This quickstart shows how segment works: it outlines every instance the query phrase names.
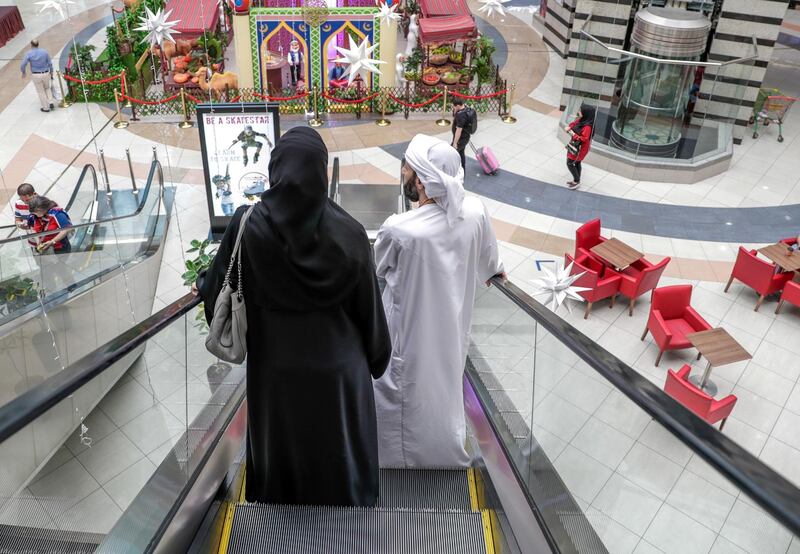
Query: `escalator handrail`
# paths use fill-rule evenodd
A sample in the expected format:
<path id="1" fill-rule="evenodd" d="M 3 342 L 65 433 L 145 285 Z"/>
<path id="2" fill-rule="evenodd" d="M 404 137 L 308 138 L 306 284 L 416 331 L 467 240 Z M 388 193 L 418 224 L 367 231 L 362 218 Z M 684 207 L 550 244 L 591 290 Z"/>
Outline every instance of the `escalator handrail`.
<path id="1" fill-rule="evenodd" d="M 9 402 L 0 407 L 0 444 L 42 415 L 48 410 L 72 394 L 85 384 L 111 367 L 115 363 L 157 334 L 172 323 L 187 313 L 201 302 L 200 298 L 189 293 L 123 333 Z"/>
<path id="2" fill-rule="evenodd" d="M 504 282 L 495 276 L 490 282 L 547 331 L 553 335 L 628 398 L 721 474 L 796 535 L 800 535 L 800 489 L 734 441 L 690 411 L 658 387 L 509 281 Z"/>
<path id="3" fill-rule="evenodd" d="M 65 211 L 69 212 L 81 188 L 87 173 L 91 170 L 93 182 L 94 199 L 96 200 L 99 190 L 96 170 L 92 164 L 85 164 L 80 175 L 76 185 L 64 209 Z M 0 232 L 7 230 L 16 231 L 17 227 L 15 223 L 10 225 L 4 225 L 0 226 Z M 7 240 L 12 237 L 6 237 Z"/>
<path id="4" fill-rule="evenodd" d="M 160 162 L 154 159 L 151 163 L 150 169 L 145 187 L 141 194 L 138 205 L 136 210 L 132 213 L 105 219 L 75 224 L 68 228 L 72 232 L 81 229 L 115 222 L 138 216 L 144 208 L 150 192 L 153 178 L 157 170 L 159 173 L 159 197 L 163 198 L 164 189 L 163 172 Z M 6 244 L 28 240 L 53 234 L 53 230 L 36 233 L 28 233 L 24 235 L 4 239 L 0 240 L 0 247 Z M 96 172 L 92 166 L 92 173 Z"/>
<path id="5" fill-rule="evenodd" d="M 334 157 L 331 180 L 329 188 L 329 196 L 330 200 L 336 201 L 338 193 L 339 177 L 339 157 Z"/>

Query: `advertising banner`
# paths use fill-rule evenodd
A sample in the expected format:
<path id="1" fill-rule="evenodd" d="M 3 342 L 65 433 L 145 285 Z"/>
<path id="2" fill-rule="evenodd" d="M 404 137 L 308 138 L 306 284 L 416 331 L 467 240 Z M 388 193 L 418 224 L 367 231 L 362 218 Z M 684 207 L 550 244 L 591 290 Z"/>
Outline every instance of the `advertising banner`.
<path id="1" fill-rule="evenodd" d="M 241 206 L 255 203 L 269 186 L 268 167 L 272 150 L 280 134 L 278 104 L 249 103 L 232 104 L 202 104 L 197 106 L 197 115 L 212 236 L 218 237 L 223 233 L 236 209 Z"/>

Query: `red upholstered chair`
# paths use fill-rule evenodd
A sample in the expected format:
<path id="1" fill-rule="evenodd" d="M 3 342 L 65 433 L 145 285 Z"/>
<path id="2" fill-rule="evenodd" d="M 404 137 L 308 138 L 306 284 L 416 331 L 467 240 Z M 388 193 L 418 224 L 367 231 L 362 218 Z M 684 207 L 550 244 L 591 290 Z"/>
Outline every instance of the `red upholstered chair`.
<path id="1" fill-rule="evenodd" d="M 775 273 L 776 265 L 756 257 L 756 250 L 749 251 L 740 246 L 736 261 L 725 289 L 726 293 L 735 278 L 756 291 L 760 296 L 753 310 L 758 311 L 766 296 L 781 291 L 787 281 L 791 280 L 793 272 Z"/>
<path id="2" fill-rule="evenodd" d="M 603 264 L 587 256 L 581 256 L 576 260 L 567 253 L 565 257 L 565 265 L 574 264 L 569 274 L 574 275 L 583 272 L 585 273 L 572 284 L 577 287 L 585 287 L 591 289 L 577 293 L 588 302 L 583 319 L 587 319 L 594 302 L 611 297 L 610 308 L 614 306 L 615 297 L 618 291 L 621 279 L 617 274 L 609 277 L 604 276 L 604 268 Z"/>
<path id="3" fill-rule="evenodd" d="M 665 268 L 672 258 L 666 257 L 655 265 L 643 259 L 636 262 L 626 269 L 619 273 L 607 269 L 607 274 L 611 272 L 620 275 L 621 279 L 620 288 L 620 293 L 629 298 L 629 316 L 632 316 L 634 305 L 637 298 L 642 295 L 656 288 Z"/>
<path id="4" fill-rule="evenodd" d="M 669 368 L 664 388 L 665 392 L 691 411 L 712 425 L 721 420 L 720 430 L 721 432 L 728 417 L 732 412 L 733 408 L 737 401 L 737 397 L 731 394 L 720 400 L 715 399 L 687 380 L 691 369 L 690 365 L 684 365 L 677 373 Z"/>
<path id="5" fill-rule="evenodd" d="M 576 230 L 575 251 L 576 259 L 582 255 L 592 256 L 590 249 L 596 245 L 608 239 L 600 235 L 601 229 L 601 220 L 597 218 L 585 223 Z"/>
<path id="6" fill-rule="evenodd" d="M 652 333 L 654 339 L 659 349 L 659 354 L 656 359 L 655 366 L 659 364 L 664 351 L 690 348 L 694 347 L 685 335 L 695 332 L 708 330 L 712 328 L 690 305 L 692 290 L 692 285 L 675 285 L 654 289 L 652 297 L 649 318 L 641 339 L 643 341 L 648 332 Z"/>
<path id="7" fill-rule="evenodd" d="M 800 308 L 800 283 L 792 281 L 788 281 L 785 285 L 777 307 L 774 313 L 779 314 L 784 302 L 788 302 Z"/>

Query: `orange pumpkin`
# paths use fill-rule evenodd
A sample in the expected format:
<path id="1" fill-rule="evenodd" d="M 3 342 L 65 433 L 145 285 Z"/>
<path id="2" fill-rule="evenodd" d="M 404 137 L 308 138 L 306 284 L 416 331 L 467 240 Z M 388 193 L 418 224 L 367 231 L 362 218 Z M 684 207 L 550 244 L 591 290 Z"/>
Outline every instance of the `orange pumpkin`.
<path id="1" fill-rule="evenodd" d="M 183 84 L 187 83 L 190 79 L 190 78 L 189 74 L 185 73 L 176 73 L 173 77 L 175 83 L 178 84 Z"/>

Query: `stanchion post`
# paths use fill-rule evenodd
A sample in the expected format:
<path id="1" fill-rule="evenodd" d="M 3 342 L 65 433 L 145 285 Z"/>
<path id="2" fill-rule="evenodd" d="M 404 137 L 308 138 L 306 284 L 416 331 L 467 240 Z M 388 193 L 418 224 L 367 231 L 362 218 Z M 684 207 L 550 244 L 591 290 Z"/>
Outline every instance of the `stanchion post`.
<path id="1" fill-rule="evenodd" d="M 450 126 L 450 121 L 446 118 L 447 100 L 448 90 L 446 84 L 444 87 L 442 111 L 442 117 L 434 123 L 439 126 L 444 127 Z"/>
<path id="2" fill-rule="evenodd" d="M 376 125 L 383 127 L 388 126 L 392 123 L 390 120 L 386 119 L 385 114 L 386 116 L 386 98 L 387 94 L 386 87 L 384 87 L 380 90 L 382 91 L 381 108 L 381 118 L 376 121 Z"/>
<path id="3" fill-rule="evenodd" d="M 318 89 L 317 85 L 314 85 L 313 90 L 313 105 L 314 117 L 308 122 L 310 126 L 315 127 L 320 127 L 323 123 L 319 117 L 318 104 Z"/>
<path id="4" fill-rule="evenodd" d="M 61 102 L 59 103 L 59 107 L 66 108 L 73 104 L 67 99 L 67 95 L 64 92 L 64 90 L 61 73 L 60 71 L 56 71 L 60 93 L 62 98 Z"/>
<path id="5" fill-rule="evenodd" d="M 508 107 L 508 112 L 500 118 L 504 123 L 513 124 L 517 122 L 517 119 L 511 115 L 511 111 L 513 106 L 515 88 L 515 84 L 512 83 L 510 91 L 510 97 Z"/>
<path id="6" fill-rule="evenodd" d="M 126 101 L 123 107 L 129 109 L 133 107 L 133 105 L 130 99 L 130 86 L 127 80 L 126 70 L 124 68 L 122 71 L 122 80 L 126 87 L 122 87 L 122 93 L 126 96 Z"/>
<path id="7" fill-rule="evenodd" d="M 405 82 L 405 101 L 406 105 L 404 107 L 404 118 L 407 120 L 409 117 L 409 106 L 407 105 L 411 103 L 410 96 L 410 83 L 407 79 Z"/>
<path id="8" fill-rule="evenodd" d="M 120 101 L 120 92 L 117 90 L 114 91 L 116 109 L 117 113 L 117 122 L 114 123 L 114 127 L 118 129 L 125 128 L 129 126 L 129 122 L 124 120 L 121 112 Z"/>
<path id="9" fill-rule="evenodd" d="M 178 128 L 185 129 L 195 126 L 191 120 L 188 112 L 185 94 L 185 90 L 183 87 L 180 89 L 180 93 L 184 118 L 185 119 L 178 124 Z"/>
<path id="10" fill-rule="evenodd" d="M 139 191 L 137 185 L 134 174 L 130 152 L 129 148 L 126 148 L 125 150 L 131 181 L 132 189 L 134 194 L 138 194 Z"/>

